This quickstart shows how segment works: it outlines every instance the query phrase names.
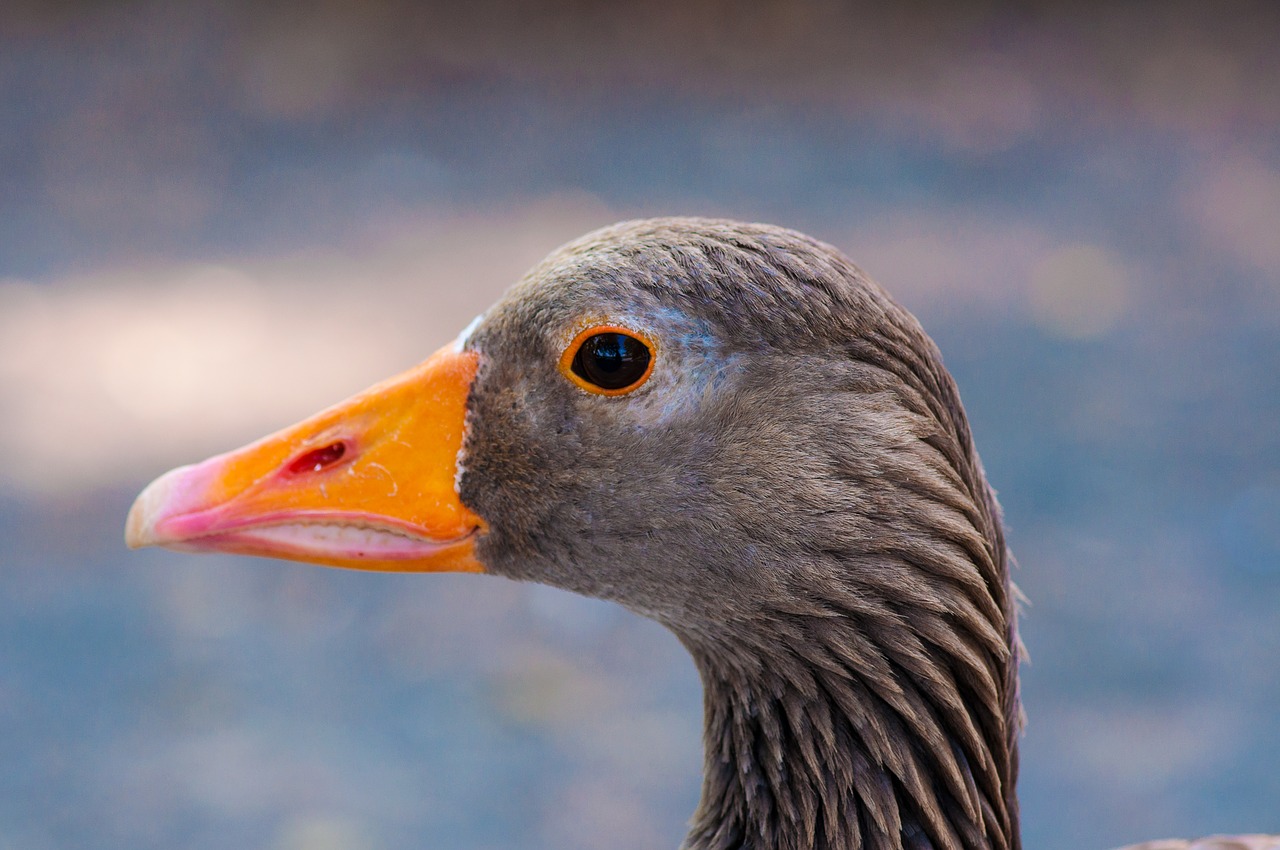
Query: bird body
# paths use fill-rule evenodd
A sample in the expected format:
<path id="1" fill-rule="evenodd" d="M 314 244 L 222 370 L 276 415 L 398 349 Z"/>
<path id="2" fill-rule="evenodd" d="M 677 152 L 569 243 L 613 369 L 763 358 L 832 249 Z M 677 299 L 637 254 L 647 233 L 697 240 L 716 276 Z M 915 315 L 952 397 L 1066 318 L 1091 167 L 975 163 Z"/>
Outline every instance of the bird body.
<path id="1" fill-rule="evenodd" d="M 570 242 L 528 273 L 464 335 L 418 368 L 250 447 L 166 474 L 140 495 L 127 524 L 129 544 L 261 554 L 356 568 L 482 571 L 612 600 L 668 626 L 690 651 L 704 684 L 705 754 L 703 793 L 684 846 L 690 850 L 814 850 L 818 848 L 1018 850 L 1017 747 L 1020 725 L 1016 599 L 997 503 L 984 474 L 954 382 L 917 320 L 836 250 L 799 233 L 770 226 L 677 217 L 623 223 Z"/>

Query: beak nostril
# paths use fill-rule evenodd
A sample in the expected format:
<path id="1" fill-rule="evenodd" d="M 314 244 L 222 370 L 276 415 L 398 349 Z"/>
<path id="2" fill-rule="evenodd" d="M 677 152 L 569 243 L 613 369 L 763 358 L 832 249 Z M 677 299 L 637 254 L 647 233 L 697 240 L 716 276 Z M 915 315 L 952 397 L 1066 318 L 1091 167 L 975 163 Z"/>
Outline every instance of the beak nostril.
<path id="1" fill-rule="evenodd" d="M 346 455 L 347 447 L 345 441 L 337 441 L 325 446 L 308 451 L 294 460 L 288 465 L 287 470 L 290 474 L 301 474 L 318 472 L 336 463 Z"/>

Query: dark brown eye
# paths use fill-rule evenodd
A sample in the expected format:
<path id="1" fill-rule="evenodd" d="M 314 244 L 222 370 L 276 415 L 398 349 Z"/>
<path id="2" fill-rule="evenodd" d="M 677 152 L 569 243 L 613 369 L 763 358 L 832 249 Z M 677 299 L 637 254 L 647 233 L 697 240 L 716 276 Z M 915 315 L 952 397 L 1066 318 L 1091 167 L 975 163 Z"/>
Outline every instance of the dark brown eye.
<path id="1" fill-rule="evenodd" d="M 579 386 L 594 393 L 606 395 L 620 395 L 634 390 L 648 378 L 653 366 L 653 351 L 651 343 L 636 332 L 613 326 L 603 326 L 589 329 L 579 334 L 566 350 L 561 361 L 561 369 Z"/>

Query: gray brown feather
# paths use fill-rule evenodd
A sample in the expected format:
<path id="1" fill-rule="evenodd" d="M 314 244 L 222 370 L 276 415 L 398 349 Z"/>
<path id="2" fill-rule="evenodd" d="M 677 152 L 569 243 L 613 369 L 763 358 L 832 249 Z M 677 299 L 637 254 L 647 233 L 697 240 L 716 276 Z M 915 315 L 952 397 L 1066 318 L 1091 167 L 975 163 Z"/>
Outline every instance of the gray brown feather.
<path id="1" fill-rule="evenodd" d="M 691 651 L 706 687 L 704 792 L 685 846 L 691 850 L 844 850 L 1020 850 L 1016 782 L 1019 726 L 1017 604 L 996 499 L 988 487 L 954 383 L 934 345 L 911 315 L 832 247 L 782 228 L 696 219 L 659 219 L 621 224 L 589 235 L 550 255 L 489 312 L 467 344 L 483 355 L 471 398 L 461 489 L 463 500 L 491 523 L 476 550 L 490 571 L 620 602 L 669 626 Z M 622 324 L 652 335 L 658 346 L 653 377 L 631 395 L 611 399 L 586 393 L 557 374 L 555 365 L 568 337 L 593 322 Z"/>

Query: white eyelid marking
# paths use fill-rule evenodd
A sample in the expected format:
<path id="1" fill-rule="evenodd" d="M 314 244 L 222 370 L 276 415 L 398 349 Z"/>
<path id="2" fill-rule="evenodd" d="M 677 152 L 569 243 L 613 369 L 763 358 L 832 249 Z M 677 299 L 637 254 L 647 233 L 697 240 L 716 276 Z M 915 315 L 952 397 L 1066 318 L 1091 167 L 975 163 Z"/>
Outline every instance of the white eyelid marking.
<path id="1" fill-rule="evenodd" d="M 469 339 L 476 328 L 484 318 L 484 314 L 480 314 L 475 317 L 463 330 L 454 341 L 453 348 L 455 352 L 462 352 Z"/>

